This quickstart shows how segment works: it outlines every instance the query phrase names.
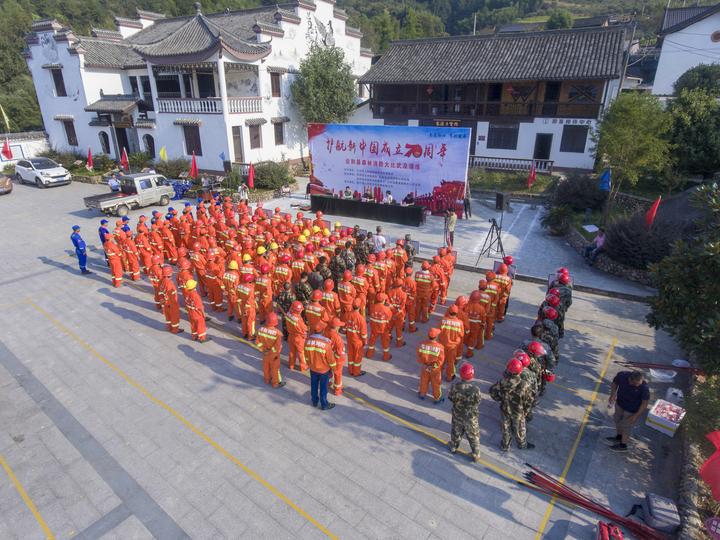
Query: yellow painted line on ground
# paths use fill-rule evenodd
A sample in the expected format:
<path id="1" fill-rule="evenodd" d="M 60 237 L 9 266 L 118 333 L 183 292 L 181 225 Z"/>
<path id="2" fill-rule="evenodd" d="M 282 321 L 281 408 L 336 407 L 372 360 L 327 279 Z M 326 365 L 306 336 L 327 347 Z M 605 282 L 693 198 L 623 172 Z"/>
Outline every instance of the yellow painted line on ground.
<path id="1" fill-rule="evenodd" d="M 375 411 L 389 419 L 414 431 L 436 441 L 445 446 L 449 445 L 449 441 L 436 435 L 417 424 L 402 418 L 376 405 L 361 397 L 354 394 L 350 391 L 343 389 L 343 395 L 362 405 Z M 520 477 L 491 462 L 481 459 L 478 463 L 498 474 L 513 481 L 531 488 L 535 489 L 533 486 Z M 233 338 L 258 350 L 257 345 L 231 333 L 218 324 L 212 324 L 212 327 L 226 335 Z M 462 449 L 458 449 L 458 453 L 469 456 L 469 452 Z M 300 372 L 303 376 L 309 377 L 309 371 Z M 284 355 L 281 355 L 282 358 L 288 358 Z"/>
<path id="2" fill-rule="evenodd" d="M 615 336 L 605 357 L 601 372 L 596 381 L 595 387 L 581 422 L 580 428 L 572 446 L 564 467 L 558 480 L 560 484 L 564 484 L 568 473 L 572 464 L 586 427 L 590 415 L 599 392 L 600 387 L 603 381 L 618 340 Z M 535 540 L 540 540 L 552 514 L 555 505 L 557 501 L 557 497 L 553 496 L 544 515 L 536 533 Z"/>
<path id="3" fill-rule="evenodd" d="M 46 318 L 55 326 L 78 343 L 92 355 L 103 363 L 122 378 L 131 386 L 147 397 L 151 401 L 174 417 L 190 431 L 214 448 L 217 452 L 237 466 L 249 476 L 260 484 L 328 537 L 334 539 L 338 538 L 323 525 L 312 517 L 277 488 L 266 480 L 258 473 L 248 467 L 216 441 L 191 422 L 175 409 L 155 396 L 137 381 L 124 372 L 121 368 L 106 358 L 88 343 L 42 308 L 31 300 L 27 299 L 27 303 Z"/>
<path id="4" fill-rule="evenodd" d="M 55 536 L 39 512 L 36 506 L 25 490 L 23 486 L 18 479 L 3 456 L 0 454 L 0 464 L 5 471 L 12 483 L 40 526 L 45 536 L 49 540 L 54 540 Z"/>

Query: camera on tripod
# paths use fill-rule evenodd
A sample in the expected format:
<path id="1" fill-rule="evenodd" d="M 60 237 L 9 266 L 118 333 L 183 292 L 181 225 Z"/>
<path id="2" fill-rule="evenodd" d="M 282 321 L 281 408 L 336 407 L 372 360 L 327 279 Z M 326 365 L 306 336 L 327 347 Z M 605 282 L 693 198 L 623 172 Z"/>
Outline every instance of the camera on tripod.
<path id="1" fill-rule="evenodd" d="M 495 218 L 491 218 L 487 221 L 490 223 L 497 226 L 497 223 Z"/>

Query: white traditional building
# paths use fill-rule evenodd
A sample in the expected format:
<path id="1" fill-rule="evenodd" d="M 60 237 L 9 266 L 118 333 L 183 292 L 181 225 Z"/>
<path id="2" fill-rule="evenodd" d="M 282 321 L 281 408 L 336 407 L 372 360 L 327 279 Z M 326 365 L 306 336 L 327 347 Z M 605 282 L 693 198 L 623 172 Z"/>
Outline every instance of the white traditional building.
<path id="1" fill-rule="evenodd" d="M 720 3 L 712 6 L 695 6 L 666 9 L 663 18 L 660 30 L 658 43 L 660 53 L 652 90 L 652 94 L 668 96 L 674 94 L 674 86 L 679 77 L 692 68 L 702 64 L 720 64 Z"/>
<path id="2" fill-rule="evenodd" d="M 27 39 L 26 59 L 35 85 L 43 120 L 53 149 L 107 154 L 118 160 L 123 148 L 130 152 L 145 151 L 155 158 L 164 145 L 169 158 L 196 156 L 201 170 L 225 171 L 232 163 L 289 160 L 306 155 L 306 130 L 290 96 L 290 84 L 312 44 L 341 47 L 355 75 L 364 74 L 370 66 L 371 52 L 360 45 L 361 31 L 345 25 L 347 15 L 330 0 L 298 0 L 291 3 L 204 15 L 198 2 L 195 16 L 168 18 L 156 13 L 138 10 L 136 19 L 116 18 L 116 31 L 94 29 L 91 36 L 78 36 L 52 19 L 35 22 Z"/>
<path id="3" fill-rule="evenodd" d="M 449 127 L 471 128 L 470 165 L 494 169 L 527 170 L 534 164 L 538 171 L 549 171 L 554 168 L 573 169 L 593 169 L 595 155 L 591 135 L 602 113 L 620 92 L 631 36 L 627 25 L 602 25 L 593 27 L 531 32 L 504 32 L 490 35 L 458 36 L 393 42 L 386 53 L 359 80 L 370 86 L 371 92 L 368 102 L 359 107 L 350 121 L 357 124 L 411 125 Z"/>

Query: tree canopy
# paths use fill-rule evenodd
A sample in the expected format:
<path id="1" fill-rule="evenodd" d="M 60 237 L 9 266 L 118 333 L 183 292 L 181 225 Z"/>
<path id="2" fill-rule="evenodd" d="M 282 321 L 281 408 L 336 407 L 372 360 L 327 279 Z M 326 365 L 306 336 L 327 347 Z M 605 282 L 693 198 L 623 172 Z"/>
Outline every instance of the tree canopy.
<path id="1" fill-rule="evenodd" d="M 702 88 L 691 90 L 683 89 L 676 99 L 672 101 L 669 107 L 669 112 L 672 118 L 671 141 L 680 151 L 676 152 L 677 167 L 680 171 L 693 174 L 700 174 L 707 177 L 720 170 L 720 105 L 715 97 Z"/>
<path id="2" fill-rule="evenodd" d="M 546 23 L 546 29 L 550 30 L 555 29 L 572 28 L 573 24 L 573 19 L 572 15 L 569 11 L 562 9 L 557 9 L 552 11 Z"/>
<path id="3" fill-rule="evenodd" d="M 306 123 L 314 122 L 325 123 L 345 122 L 355 107 L 356 87 L 349 64 L 345 63 L 343 50 L 336 47 L 323 47 L 315 45 L 311 49 L 307 57 L 301 62 L 298 74 L 292 84 L 291 88 L 292 96 Z"/>
<path id="4" fill-rule="evenodd" d="M 680 95 L 683 90 L 689 90 L 700 89 L 704 90 L 709 94 L 716 97 L 720 96 L 720 65 L 716 64 L 701 64 L 687 71 L 679 77 L 675 84 L 674 89 L 676 95 Z"/>

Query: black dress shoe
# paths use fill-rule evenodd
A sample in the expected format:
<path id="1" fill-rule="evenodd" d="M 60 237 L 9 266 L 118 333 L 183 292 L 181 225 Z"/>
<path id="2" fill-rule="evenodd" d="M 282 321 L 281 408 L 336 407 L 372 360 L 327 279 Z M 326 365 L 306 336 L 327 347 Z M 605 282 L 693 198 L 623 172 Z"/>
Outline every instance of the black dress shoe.
<path id="1" fill-rule="evenodd" d="M 333 403 L 328 403 L 328 405 L 324 407 L 322 407 L 322 410 L 329 410 L 335 407 L 335 404 Z"/>

